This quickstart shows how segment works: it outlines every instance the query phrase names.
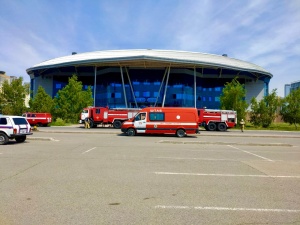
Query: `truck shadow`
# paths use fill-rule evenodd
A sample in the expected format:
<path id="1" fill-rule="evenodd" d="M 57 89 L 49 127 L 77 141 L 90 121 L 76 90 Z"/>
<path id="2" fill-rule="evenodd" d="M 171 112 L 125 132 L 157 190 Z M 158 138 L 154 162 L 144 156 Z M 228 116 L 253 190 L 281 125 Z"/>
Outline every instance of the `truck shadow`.
<path id="1" fill-rule="evenodd" d="M 8 145 L 19 145 L 29 143 L 28 141 L 20 142 L 22 143 L 17 142 L 14 140 L 10 140 L 5 144 Z"/>
<path id="2" fill-rule="evenodd" d="M 119 133 L 121 134 L 117 134 L 117 136 L 127 136 L 128 138 L 132 138 L 147 137 L 151 138 L 152 137 L 172 137 L 182 139 L 193 139 L 198 137 L 195 135 L 188 135 L 184 137 L 180 138 L 178 137 L 174 134 L 136 134 L 136 135 L 132 137 L 133 136 L 129 136 L 125 133 Z"/>
<path id="3" fill-rule="evenodd" d="M 102 126 L 104 127 L 100 126 L 96 126 L 98 127 L 87 128 L 90 129 L 112 129 L 119 130 L 121 129 L 116 129 L 111 126 Z M 83 125 L 81 126 L 79 126 L 75 128 L 84 129 L 88 129 L 84 127 L 86 126 Z"/>

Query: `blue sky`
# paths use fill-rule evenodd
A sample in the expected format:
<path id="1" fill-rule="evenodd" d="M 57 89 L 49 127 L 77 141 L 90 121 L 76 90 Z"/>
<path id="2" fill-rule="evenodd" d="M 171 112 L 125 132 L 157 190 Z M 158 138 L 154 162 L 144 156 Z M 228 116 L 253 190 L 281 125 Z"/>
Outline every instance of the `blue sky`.
<path id="1" fill-rule="evenodd" d="M 270 90 L 277 88 L 278 96 L 284 96 L 284 85 L 300 79 L 300 0 L 157 0 L 0 0 L 0 70 L 5 71 L 7 75 L 22 76 L 25 81 L 30 81 L 25 69 L 46 60 L 70 54 L 75 51 L 79 53 L 92 51 L 120 49 L 159 49 L 178 50 L 216 54 L 221 55 L 225 53 L 230 57 L 250 62 L 259 65 L 273 74 L 270 84 Z"/>

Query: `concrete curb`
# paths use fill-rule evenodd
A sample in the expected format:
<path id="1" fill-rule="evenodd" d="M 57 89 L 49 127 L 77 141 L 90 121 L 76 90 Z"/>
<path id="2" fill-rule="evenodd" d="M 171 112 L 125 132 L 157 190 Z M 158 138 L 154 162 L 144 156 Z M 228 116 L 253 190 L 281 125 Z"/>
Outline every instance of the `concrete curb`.
<path id="1" fill-rule="evenodd" d="M 31 136 L 26 138 L 28 139 L 26 140 L 34 140 L 49 141 L 60 141 L 55 139 L 54 138 L 48 137 L 35 137 Z"/>
<path id="2" fill-rule="evenodd" d="M 241 133 L 237 132 L 211 132 L 205 131 L 201 132 L 200 130 L 200 134 L 192 134 L 200 137 L 203 136 L 213 136 L 240 137 L 248 137 L 267 138 L 300 138 L 300 136 L 294 135 L 288 135 L 288 136 L 277 134 L 272 135 L 262 134 L 252 134 L 245 132 Z M 57 130 L 47 131 L 43 131 L 37 130 L 39 131 L 34 131 L 34 134 L 39 132 L 44 133 L 65 133 L 84 134 L 123 134 L 120 130 L 113 131 L 97 130 L 97 131 L 93 129 L 93 130 L 88 129 L 88 130 L 83 129 L 82 131 L 65 131 Z"/>

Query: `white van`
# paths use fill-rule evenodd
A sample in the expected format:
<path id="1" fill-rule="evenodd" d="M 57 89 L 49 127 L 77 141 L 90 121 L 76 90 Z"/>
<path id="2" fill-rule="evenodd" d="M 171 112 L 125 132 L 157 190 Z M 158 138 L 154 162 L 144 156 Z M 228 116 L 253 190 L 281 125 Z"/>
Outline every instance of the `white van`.
<path id="1" fill-rule="evenodd" d="M 125 133 L 129 136 L 134 136 L 137 134 L 174 134 L 178 137 L 183 137 L 189 134 L 195 134 L 199 133 L 197 108 L 164 107 L 149 107 L 141 110 L 134 118 L 130 119 L 122 124 L 121 131 Z"/>

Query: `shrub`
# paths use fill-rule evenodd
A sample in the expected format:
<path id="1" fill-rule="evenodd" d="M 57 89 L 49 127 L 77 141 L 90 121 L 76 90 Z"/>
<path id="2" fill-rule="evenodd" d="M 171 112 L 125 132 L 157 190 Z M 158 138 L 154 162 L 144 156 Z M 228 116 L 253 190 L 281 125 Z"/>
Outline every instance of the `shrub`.
<path id="1" fill-rule="evenodd" d="M 58 126 L 65 126 L 66 124 L 66 123 L 63 119 L 59 118 L 57 118 L 54 123 L 50 124 L 53 126 L 53 125 Z"/>

